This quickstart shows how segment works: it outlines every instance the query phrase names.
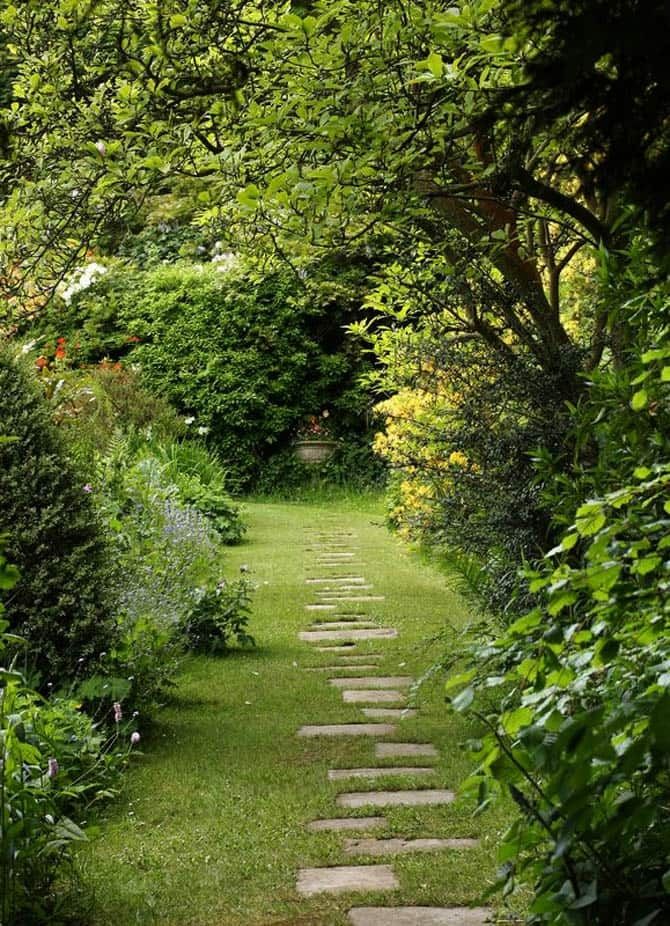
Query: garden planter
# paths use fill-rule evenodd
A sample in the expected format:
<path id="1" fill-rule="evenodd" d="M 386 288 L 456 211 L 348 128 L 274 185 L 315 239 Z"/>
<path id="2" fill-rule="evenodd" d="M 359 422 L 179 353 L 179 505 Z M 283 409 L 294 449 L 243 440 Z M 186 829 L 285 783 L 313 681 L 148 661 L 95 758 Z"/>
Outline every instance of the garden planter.
<path id="1" fill-rule="evenodd" d="M 302 440 L 295 443 L 295 453 L 299 460 L 306 463 L 315 464 L 326 462 L 331 457 L 337 446 L 337 442 L 333 440 Z"/>

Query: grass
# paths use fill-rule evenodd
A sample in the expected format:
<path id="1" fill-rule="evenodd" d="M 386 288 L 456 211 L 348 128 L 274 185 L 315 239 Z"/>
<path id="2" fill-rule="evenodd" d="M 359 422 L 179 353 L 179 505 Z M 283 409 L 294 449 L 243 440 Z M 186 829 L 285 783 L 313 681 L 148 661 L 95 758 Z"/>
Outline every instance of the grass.
<path id="1" fill-rule="evenodd" d="M 187 662 L 174 703 L 162 711 L 155 726 L 143 743 L 145 751 L 129 775 L 124 796 L 108 809 L 101 834 L 78 858 L 84 886 L 95 893 L 94 924 L 191 924 L 195 926 L 309 926 L 344 926 L 351 897 L 299 898 L 294 888 L 298 867 L 347 863 L 338 834 L 306 832 L 305 823 L 318 817 L 337 815 L 334 799 L 337 792 L 374 787 L 363 782 L 327 782 L 327 768 L 377 764 L 370 740 L 303 740 L 294 735 L 301 724 L 361 720 L 356 705 L 346 705 L 323 673 L 301 671 L 304 665 L 328 664 L 328 653 L 316 653 L 296 638 L 310 621 L 304 607 L 314 596 L 305 579 L 305 526 L 345 525 L 357 531 L 364 574 L 387 600 L 362 606 L 375 619 L 401 630 L 399 639 L 359 645 L 358 650 L 383 652 L 383 673 L 422 675 L 440 653 L 440 644 L 429 642 L 449 621 L 459 626 L 467 619 L 466 607 L 437 572 L 385 531 L 378 500 L 338 500 L 336 504 L 250 502 L 246 506 L 250 526 L 248 542 L 230 552 L 231 568 L 248 562 L 259 585 L 251 628 L 259 648 L 220 659 L 194 658 Z M 480 848 L 391 858 L 402 888 L 396 894 L 356 896 L 356 902 L 459 904 L 475 903 L 493 879 L 495 846 L 506 818 L 504 807 L 474 818 L 472 802 L 462 799 L 445 808 L 400 808 L 387 811 L 388 830 L 374 835 L 480 837 Z M 433 742 L 441 752 L 435 779 L 417 779 L 418 786 L 456 787 L 468 771 L 468 758 L 458 746 L 470 733 L 463 718 L 450 715 L 444 707 L 440 680 L 433 680 L 418 693 L 419 717 L 403 721 L 396 739 Z M 388 785 L 411 786 L 411 781 L 388 780 Z"/>

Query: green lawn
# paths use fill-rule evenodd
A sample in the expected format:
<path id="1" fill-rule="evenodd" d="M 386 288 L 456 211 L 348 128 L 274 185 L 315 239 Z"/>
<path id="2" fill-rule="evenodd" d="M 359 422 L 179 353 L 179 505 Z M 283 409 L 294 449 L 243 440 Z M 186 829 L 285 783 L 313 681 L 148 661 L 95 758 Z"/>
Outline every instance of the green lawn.
<path id="1" fill-rule="evenodd" d="M 439 645 L 428 641 L 448 621 L 459 624 L 467 618 L 464 602 L 447 589 L 444 577 L 386 532 L 381 511 L 372 501 L 340 500 L 334 505 L 249 502 L 249 541 L 230 553 L 231 569 L 248 562 L 258 583 L 252 626 L 259 648 L 220 659 L 194 658 L 187 663 L 175 698 L 143 741 L 145 751 L 129 773 L 123 797 L 107 809 L 100 835 L 78 859 L 85 888 L 95 893 L 94 924 L 192 924 L 196 926 L 258 926 L 262 924 L 346 924 L 347 898 L 299 898 L 294 889 L 296 871 L 303 865 L 346 864 L 339 835 L 307 833 L 303 824 L 316 817 L 337 815 L 333 797 L 340 791 L 365 789 L 365 782 L 327 782 L 328 767 L 375 764 L 371 740 L 346 741 L 299 739 L 295 734 L 300 724 L 362 720 L 356 705 L 347 706 L 322 674 L 301 671 L 301 665 L 328 664 L 328 653 L 315 653 L 296 636 L 310 621 L 304 607 L 314 596 L 305 582 L 305 527 L 325 524 L 352 527 L 358 533 L 365 575 L 387 600 L 365 606 L 366 612 L 401 631 L 399 639 L 369 645 L 384 654 L 383 673 L 421 675 L 439 655 Z M 479 836 L 480 848 L 378 860 L 393 863 L 402 886 L 396 894 L 356 896 L 356 902 L 465 904 L 477 901 L 493 877 L 495 843 L 505 821 L 502 807 L 481 818 L 472 816 L 473 805 L 462 800 L 445 808 L 398 809 L 386 812 L 390 830 L 373 835 Z M 440 750 L 438 774 L 430 786 L 457 787 L 468 768 L 468 758 L 458 746 L 469 735 L 464 720 L 445 711 L 439 680 L 424 686 L 418 697 L 419 717 L 402 722 L 401 740 L 432 741 Z"/>

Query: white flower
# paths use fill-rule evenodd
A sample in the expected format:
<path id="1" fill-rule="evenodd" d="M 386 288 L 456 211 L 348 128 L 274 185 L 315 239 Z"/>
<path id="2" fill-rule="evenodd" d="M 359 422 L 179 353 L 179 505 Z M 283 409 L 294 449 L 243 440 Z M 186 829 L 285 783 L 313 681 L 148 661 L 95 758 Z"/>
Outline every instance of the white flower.
<path id="1" fill-rule="evenodd" d="M 197 429 L 197 433 L 202 436 L 206 435 L 210 432 L 210 428 L 206 426 L 199 426 Z"/>
<path id="2" fill-rule="evenodd" d="M 186 425 L 190 425 L 194 423 L 196 417 L 192 416 L 187 416 L 189 417 L 185 417 L 184 421 Z"/>
<path id="3" fill-rule="evenodd" d="M 62 298 L 66 304 L 70 303 L 74 295 L 87 289 L 94 284 L 96 280 L 108 272 L 108 269 L 103 265 L 93 261 L 88 263 L 83 268 L 77 268 L 63 284 L 58 290 Z"/>
<path id="4" fill-rule="evenodd" d="M 107 151 L 104 141 L 99 140 L 94 144 L 101 157 L 103 157 L 106 155 Z"/>

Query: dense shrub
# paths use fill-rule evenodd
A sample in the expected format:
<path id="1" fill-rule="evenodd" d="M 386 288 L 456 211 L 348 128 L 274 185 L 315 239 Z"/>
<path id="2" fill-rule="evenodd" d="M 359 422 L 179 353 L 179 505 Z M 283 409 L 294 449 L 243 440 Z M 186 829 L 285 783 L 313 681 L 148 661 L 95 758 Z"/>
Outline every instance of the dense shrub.
<path id="1" fill-rule="evenodd" d="M 48 406 L 26 369 L 6 350 L 0 351 L 0 432 L 11 439 L 0 442 L 0 533 L 7 534 L 7 556 L 20 569 L 21 579 L 7 601 L 7 615 L 13 629 L 28 640 L 27 663 L 42 672 L 44 682 L 51 681 L 58 685 L 87 669 L 114 640 L 114 602 L 110 595 L 109 555 L 85 481 L 69 461 L 61 435 L 52 422 Z"/>
<path id="2" fill-rule="evenodd" d="M 363 364 L 359 350 L 345 336 L 344 327 L 355 315 L 364 278 L 364 267 L 334 261 L 327 267 L 311 268 L 303 281 L 288 269 L 273 269 L 261 274 L 241 264 L 223 272 L 215 264 L 160 267 L 146 272 L 118 267 L 99 277 L 91 287 L 73 295 L 69 303 L 56 302 L 32 330 L 46 363 L 59 351 L 78 363 L 131 357 L 141 367 L 144 381 L 155 394 L 168 398 L 219 453 L 226 469 L 244 486 L 256 479 L 269 456 L 290 444 L 302 419 L 328 407 L 338 437 L 364 432 L 368 400 L 356 379 Z"/>

